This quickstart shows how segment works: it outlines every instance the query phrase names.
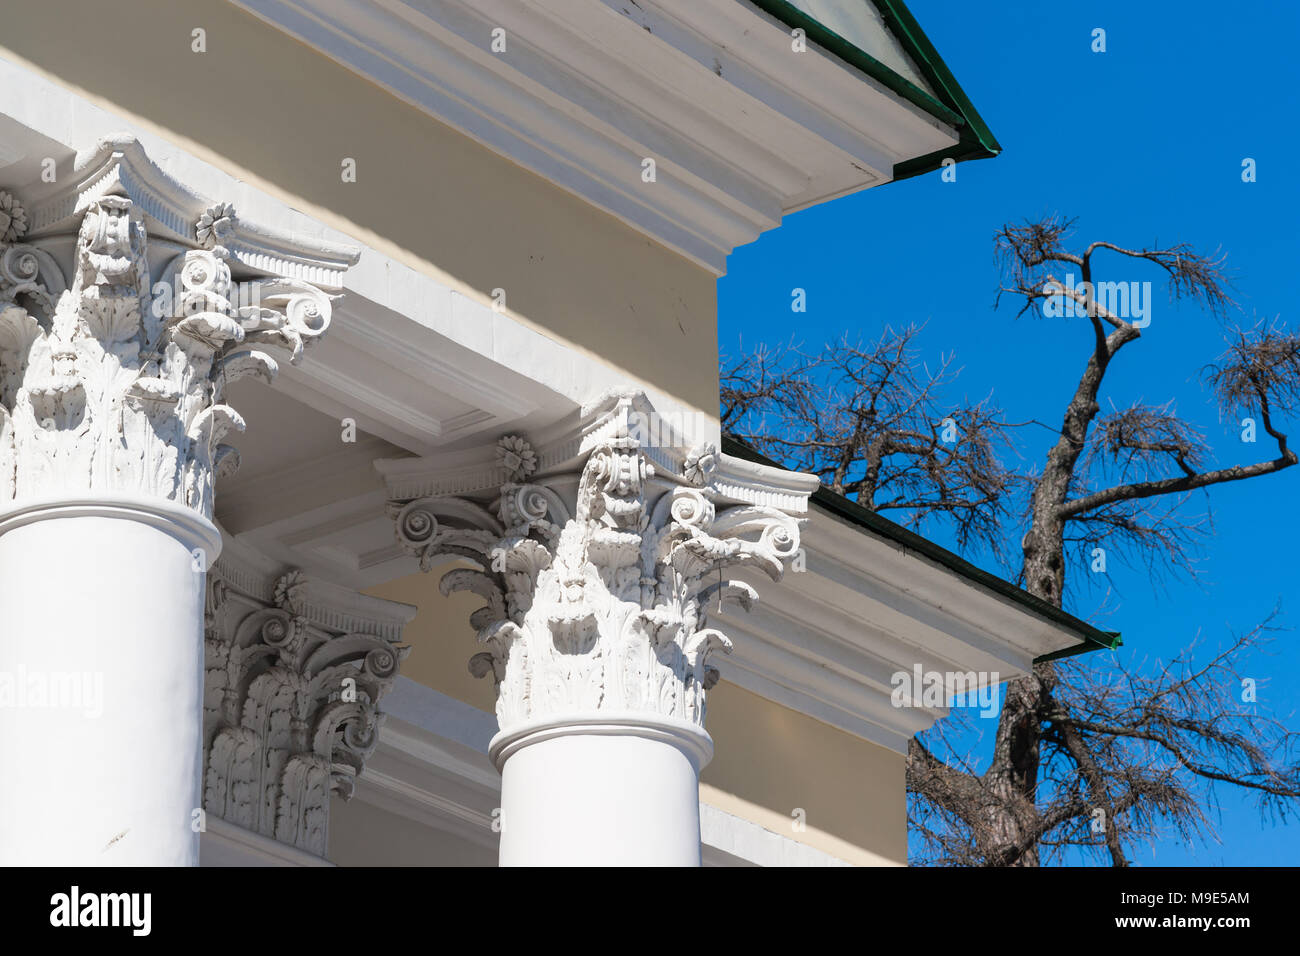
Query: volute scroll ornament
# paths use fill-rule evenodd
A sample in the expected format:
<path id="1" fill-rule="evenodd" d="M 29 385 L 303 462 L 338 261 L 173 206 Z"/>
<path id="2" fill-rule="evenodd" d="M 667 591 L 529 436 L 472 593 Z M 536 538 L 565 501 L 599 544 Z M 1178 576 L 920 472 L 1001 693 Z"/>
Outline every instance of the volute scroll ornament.
<path id="1" fill-rule="evenodd" d="M 497 713 L 502 733 L 562 714 L 659 716 L 704 726 L 706 690 L 719 680 L 710 655 L 731 650 L 729 638 L 709 624 L 710 611 L 730 599 L 748 608 L 758 595 L 748 583 L 723 579 L 726 569 L 752 565 L 776 580 L 799 547 L 799 518 L 778 508 L 727 501 L 709 485 L 718 457 L 715 445 L 703 444 L 651 457 L 636 427 L 626 427 L 628 407 L 645 399 L 631 395 L 620 398 L 612 412 L 586 430 L 593 437 L 573 467 L 532 474 L 529 482 L 508 480 L 489 495 L 439 495 L 392 503 L 398 541 L 428 571 L 443 560 L 460 559 L 440 580 L 442 592 L 471 591 L 486 602 L 470 619 L 483 649 L 469 661 L 472 674 L 493 677 L 497 687 Z M 499 447 L 532 449 L 520 436 L 506 436 Z"/>
<path id="2" fill-rule="evenodd" d="M 333 297 L 296 278 L 255 276 L 236 282 L 222 238 L 229 235 L 234 211 L 227 203 L 214 206 L 196 222 L 191 247 L 165 261 L 153 282 L 146 216 L 129 196 L 112 193 L 86 201 L 66 272 L 48 249 L 62 248 L 56 235 L 23 244 L 27 216 L 14 196 L 0 192 L 0 502 L 39 494 L 113 492 L 157 496 L 212 517 L 214 479 L 237 468 L 239 454 L 224 440 L 245 428 L 241 415 L 224 401 L 229 384 L 249 375 L 271 380 L 282 360 L 298 363 L 306 346 L 329 328 Z"/>
<path id="3" fill-rule="evenodd" d="M 379 703 L 390 690 L 411 647 L 399 642 L 401 629 L 416 609 L 314 583 L 298 570 L 285 571 L 267 588 L 258 576 L 222 557 L 208 577 L 205 621 L 204 760 L 203 802 L 205 811 L 244 828 L 322 856 L 328 848 L 329 803 L 333 796 L 349 799 L 369 757 L 376 748 L 385 718 Z M 342 601 L 377 606 L 383 619 L 370 619 L 330 601 L 341 595 Z"/>

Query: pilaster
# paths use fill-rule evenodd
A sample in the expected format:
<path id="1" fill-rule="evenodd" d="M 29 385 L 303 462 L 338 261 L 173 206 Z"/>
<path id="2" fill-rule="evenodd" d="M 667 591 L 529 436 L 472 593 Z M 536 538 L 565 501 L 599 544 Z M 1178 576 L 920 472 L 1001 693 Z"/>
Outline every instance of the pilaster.
<path id="1" fill-rule="evenodd" d="M 368 596 L 307 577 L 297 569 L 281 569 L 247 549 L 228 546 L 208 576 L 205 645 L 203 806 L 208 814 L 322 857 L 327 852 L 330 797 L 349 799 L 367 758 L 374 751 L 385 716 L 379 708 L 410 648 L 400 642 L 403 627 L 413 618 L 417 608 Z"/>

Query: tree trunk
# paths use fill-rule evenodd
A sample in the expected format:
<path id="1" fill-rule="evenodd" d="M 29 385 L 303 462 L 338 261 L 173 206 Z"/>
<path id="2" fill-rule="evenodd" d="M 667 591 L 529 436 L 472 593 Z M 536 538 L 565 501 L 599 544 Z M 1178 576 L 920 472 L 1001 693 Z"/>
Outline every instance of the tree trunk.
<path id="1" fill-rule="evenodd" d="M 1038 866 L 1037 834 L 1031 832 L 1038 819 L 1036 793 L 1044 715 L 1050 705 L 1056 675 L 1050 664 L 1035 664 L 1031 675 L 1008 683 L 996 738 L 993 760 L 985 780 L 997 801 L 987 810 L 993 838 L 991 863 L 1004 865 Z M 1028 592 L 1057 607 L 1061 607 L 1065 582 L 1064 519 L 1059 511 L 1068 498 L 1072 479 L 1092 422 L 1100 410 L 1096 397 L 1110 360 L 1118 349 L 1140 334 L 1126 325 L 1105 336 L 1095 320 L 1096 345 L 1065 412 L 1059 439 L 1049 453 L 1033 495 L 1030 527 L 1023 540 L 1023 585 Z"/>

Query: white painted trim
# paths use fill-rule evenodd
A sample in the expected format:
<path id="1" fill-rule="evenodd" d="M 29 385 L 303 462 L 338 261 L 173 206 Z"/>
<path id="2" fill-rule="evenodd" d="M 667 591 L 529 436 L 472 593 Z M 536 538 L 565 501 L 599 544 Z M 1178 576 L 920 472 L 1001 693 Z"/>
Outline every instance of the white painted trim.
<path id="1" fill-rule="evenodd" d="M 823 851 L 773 832 L 754 823 L 707 804 L 700 803 L 700 820 L 703 849 L 703 865 L 710 866 L 813 867 L 820 866 L 845 867 L 853 865 Z"/>
<path id="2" fill-rule="evenodd" d="M 1079 643 L 1081 636 L 887 539 L 844 521 L 814 505 L 802 534 L 807 572 L 790 572 L 777 584 L 755 578 L 762 598 L 749 613 L 726 607 L 714 616 L 718 626 L 732 638 L 734 651 L 713 659 L 724 679 L 752 692 L 904 755 L 909 739 L 949 713 L 947 707 L 894 707 L 892 676 L 921 665 L 924 671 L 997 674 L 999 683 L 1027 674 L 1035 657 Z"/>
<path id="3" fill-rule="evenodd" d="M 748 3 L 687 0 L 529 0 L 230 0 L 237 5 L 428 114 L 616 217 L 720 276 L 729 252 L 779 224 L 784 213 L 891 180 L 894 164 L 951 146 L 958 134 L 874 80 L 814 47 L 794 54 L 787 28 Z M 649 186 L 640 177 L 642 159 L 656 159 L 657 181 Z M 505 30 L 506 52 L 491 51 L 492 30 Z"/>

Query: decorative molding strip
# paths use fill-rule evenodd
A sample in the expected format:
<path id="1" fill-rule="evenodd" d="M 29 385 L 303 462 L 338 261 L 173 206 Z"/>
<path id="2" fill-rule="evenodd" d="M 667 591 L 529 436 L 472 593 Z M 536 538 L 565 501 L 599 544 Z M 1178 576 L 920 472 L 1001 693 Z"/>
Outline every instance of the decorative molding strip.
<path id="1" fill-rule="evenodd" d="M 352 246 L 320 240 L 306 241 L 241 219 L 229 203 L 214 203 L 200 196 L 153 164 L 135 136 L 124 133 L 104 137 L 92 149 L 78 153 L 69 183 L 31 205 L 29 236 L 35 239 L 73 230 L 87 209 L 96 201 L 112 195 L 126 196 L 157 224 L 157 236 L 187 245 L 197 241 L 207 249 L 220 244 L 227 252 L 227 261 L 257 273 L 295 279 L 332 290 L 341 289 L 344 273 L 359 260 L 360 251 Z M 211 232 L 211 212 L 214 208 L 226 210 L 218 233 Z M 207 234 L 196 237 L 196 225 Z"/>
<path id="2" fill-rule="evenodd" d="M 745 865 L 765 867 L 847 867 L 851 864 L 824 851 L 773 832 L 753 822 L 701 801 L 700 808 L 701 838 L 703 849 L 702 866 L 726 866 Z"/>
<path id="3" fill-rule="evenodd" d="M 401 628 L 415 615 L 416 608 L 370 597 L 309 579 L 295 569 L 276 575 L 266 560 L 238 546 L 223 555 L 209 574 L 205 621 L 204 808 L 212 816 L 319 856 L 328 846 L 329 799 L 336 794 L 347 800 L 374 747 L 384 719 L 378 704 L 391 686 L 410 647 L 399 643 Z"/>
<path id="4" fill-rule="evenodd" d="M 536 464 L 530 474 L 535 480 L 579 471 L 587 455 L 611 436 L 625 434 L 634 439 L 659 476 L 700 486 L 718 498 L 802 514 L 806 512 L 808 499 L 820 484 L 816 476 L 776 468 L 720 453 L 711 442 L 694 437 L 702 428 L 687 428 L 688 410 L 667 414 L 661 413 L 642 391 L 612 388 L 584 405 L 574 415 L 528 440 Z M 399 501 L 452 495 L 479 498 L 493 493 L 512 478 L 500 460 L 497 444 L 486 444 L 437 456 L 377 460 L 374 467 L 383 476 L 390 500 Z"/>
<path id="5" fill-rule="evenodd" d="M 208 819 L 206 828 L 200 837 L 200 867 L 246 867 L 250 866 L 283 867 L 329 867 L 334 865 L 321 857 L 243 828 L 216 817 Z"/>
<path id="6" fill-rule="evenodd" d="M 869 77 L 815 48 L 793 55 L 789 29 L 745 2 L 701 3 L 696 0 L 567 0 L 561 3 L 487 0 L 233 0 L 241 7 L 424 112 L 720 275 L 730 251 L 778 224 L 785 213 L 892 179 L 893 164 L 956 144 L 957 134 Z M 508 35 L 508 52 L 494 54 L 487 45 L 497 27 Z M 645 158 L 656 160 L 656 179 L 649 185 L 640 176 Z"/>

